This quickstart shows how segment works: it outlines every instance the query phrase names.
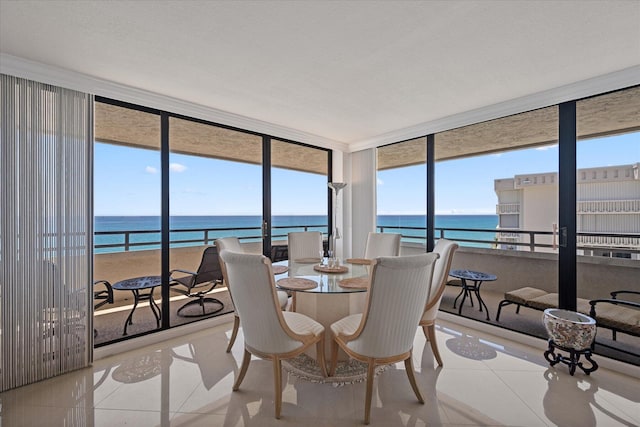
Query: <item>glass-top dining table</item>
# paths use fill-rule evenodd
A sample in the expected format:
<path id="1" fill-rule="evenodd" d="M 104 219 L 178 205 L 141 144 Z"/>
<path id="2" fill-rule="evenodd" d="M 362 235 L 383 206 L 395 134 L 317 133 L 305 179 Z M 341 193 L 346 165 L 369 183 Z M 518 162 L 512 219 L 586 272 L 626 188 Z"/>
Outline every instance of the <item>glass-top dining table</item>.
<path id="1" fill-rule="evenodd" d="M 356 260 L 352 263 L 348 262 L 341 263 L 340 267 L 329 267 L 321 264 L 319 259 L 310 258 L 292 261 L 281 261 L 273 264 L 276 284 L 279 288 L 289 291 L 326 294 L 339 293 L 337 294 L 366 292 L 367 288 L 369 272 L 368 265 L 363 264 L 361 260 Z M 283 267 L 280 271 L 277 267 Z M 285 271 L 278 274 L 281 270 Z"/>
<path id="2" fill-rule="evenodd" d="M 273 264 L 273 269 L 287 270 L 281 273 L 274 271 L 277 287 L 292 294 L 291 310 L 307 315 L 322 324 L 325 328 L 325 354 L 329 357 L 332 337 L 330 330 L 331 324 L 349 315 L 363 312 L 366 302 L 370 268 L 367 261 L 358 259 L 347 260 L 340 265 L 340 269 L 333 269 L 326 266 L 320 265 L 320 260 L 311 258 L 292 261 L 281 261 Z M 306 352 L 311 357 L 316 358 L 314 345 Z M 346 360 L 347 356 L 341 351 L 339 355 L 339 360 Z"/>

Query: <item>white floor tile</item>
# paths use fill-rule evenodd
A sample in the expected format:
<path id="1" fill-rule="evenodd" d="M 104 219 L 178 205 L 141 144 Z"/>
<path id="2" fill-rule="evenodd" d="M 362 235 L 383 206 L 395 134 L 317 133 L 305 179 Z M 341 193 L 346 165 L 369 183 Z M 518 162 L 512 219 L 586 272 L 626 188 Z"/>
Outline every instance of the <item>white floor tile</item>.
<path id="1" fill-rule="evenodd" d="M 232 325 L 226 324 L 148 347 L 99 360 L 91 367 L 0 394 L 0 425 L 15 427 L 40 425 L 103 426 L 133 425 L 138 426 L 299 426 L 312 427 L 361 425 L 364 414 L 365 382 L 337 387 L 309 382 L 283 370 L 283 403 L 281 420 L 274 419 L 274 394 L 271 362 L 254 358 L 239 391 L 231 391 L 243 354 L 243 340 L 240 334 L 231 354 L 224 353 Z M 600 368 L 589 377 L 578 371 L 572 378 L 564 365 L 550 368 L 542 355 L 545 349 L 514 343 L 499 337 L 499 329 L 494 336 L 444 321 L 438 324 L 437 341 L 444 363 L 442 368 L 437 367 L 431 348 L 420 329 L 415 333 L 413 360 L 417 381 L 425 400 L 425 405 L 418 402 L 411 388 L 402 363 L 390 367 L 376 377 L 372 402 L 371 426 L 568 426 L 623 426 L 640 425 L 640 380 Z"/>

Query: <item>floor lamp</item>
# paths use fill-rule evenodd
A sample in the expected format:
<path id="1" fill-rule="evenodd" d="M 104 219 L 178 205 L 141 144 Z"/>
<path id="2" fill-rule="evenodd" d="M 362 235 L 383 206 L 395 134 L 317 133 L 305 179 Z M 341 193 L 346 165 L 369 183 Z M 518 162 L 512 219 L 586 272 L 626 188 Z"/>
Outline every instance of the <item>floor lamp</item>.
<path id="1" fill-rule="evenodd" d="M 328 257 L 337 257 L 336 248 L 336 241 L 341 238 L 341 237 L 337 223 L 338 197 L 340 190 L 344 188 L 348 184 L 341 182 L 331 182 L 327 184 L 333 191 L 334 195 L 333 212 L 333 218 L 332 220 L 333 230 L 332 230 L 329 242 L 329 249 L 331 252 Z"/>

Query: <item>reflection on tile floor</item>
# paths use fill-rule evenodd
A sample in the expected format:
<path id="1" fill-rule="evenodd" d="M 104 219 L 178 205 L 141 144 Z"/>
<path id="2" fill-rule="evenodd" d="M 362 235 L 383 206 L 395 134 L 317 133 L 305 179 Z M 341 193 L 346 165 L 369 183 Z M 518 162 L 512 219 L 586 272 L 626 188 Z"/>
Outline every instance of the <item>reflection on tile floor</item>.
<path id="1" fill-rule="evenodd" d="M 271 363 L 254 358 L 239 392 L 230 391 L 242 357 L 242 336 L 238 338 L 231 354 L 224 353 L 231 326 L 226 324 L 148 347 L 96 361 L 92 367 L 0 394 L 1 425 L 8 427 L 49 425 L 54 426 L 298 426 L 350 426 L 363 424 L 365 383 L 338 386 L 314 383 L 284 373 L 282 419 L 274 419 L 273 384 Z M 640 425 L 640 380 L 601 368 L 590 376 L 577 372 L 572 378 L 565 365 L 550 369 L 543 356 L 546 345 L 534 348 L 441 320 L 436 336 L 445 365 L 442 369 L 435 366 L 430 348 L 421 331 L 417 329 L 414 346 L 414 361 L 418 383 L 425 398 L 424 406 L 416 401 L 401 363 L 388 368 L 375 379 L 371 426 L 629 426 Z"/>

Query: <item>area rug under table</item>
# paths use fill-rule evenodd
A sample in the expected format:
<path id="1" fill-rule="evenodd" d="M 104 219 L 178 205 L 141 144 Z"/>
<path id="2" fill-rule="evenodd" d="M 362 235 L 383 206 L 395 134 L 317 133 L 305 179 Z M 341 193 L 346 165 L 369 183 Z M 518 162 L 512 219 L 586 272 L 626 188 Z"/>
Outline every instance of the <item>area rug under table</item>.
<path id="1" fill-rule="evenodd" d="M 296 377 L 310 382 L 331 384 L 335 387 L 359 382 L 366 381 L 367 371 L 367 364 L 356 360 L 351 359 L 344 361 L 339 361 L 337 364 L 335 375 L 328 377 L 323 377 L 319 366 L 314 359 L 303 353 L 295 358 L 283 360 L 282 365 L 285 370 Z M 380 365 L 375 368 L 375 376 L 387 369 L 388 365 Z"/>

